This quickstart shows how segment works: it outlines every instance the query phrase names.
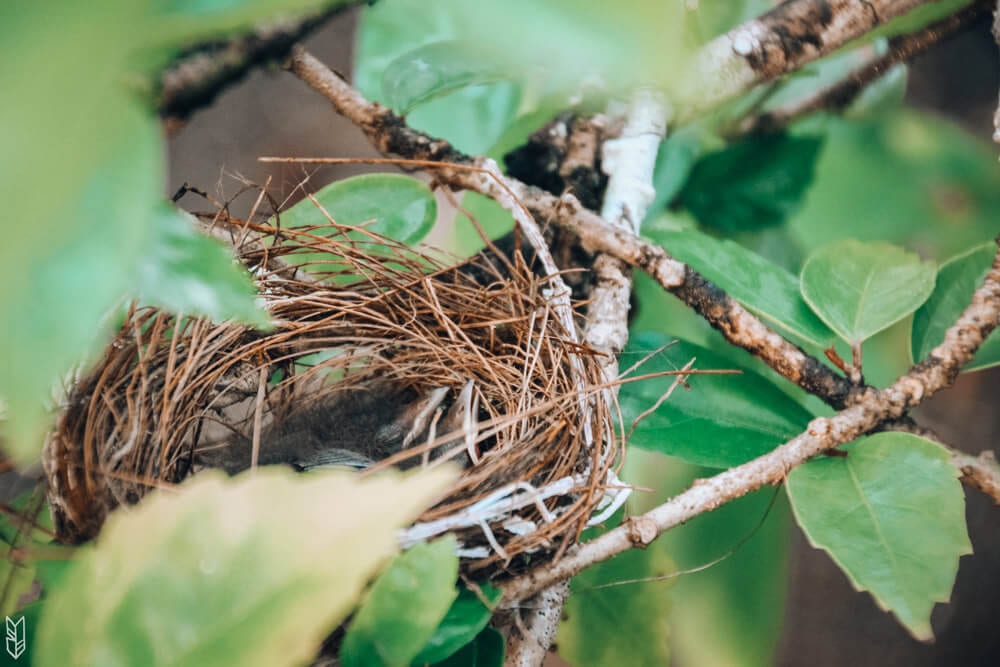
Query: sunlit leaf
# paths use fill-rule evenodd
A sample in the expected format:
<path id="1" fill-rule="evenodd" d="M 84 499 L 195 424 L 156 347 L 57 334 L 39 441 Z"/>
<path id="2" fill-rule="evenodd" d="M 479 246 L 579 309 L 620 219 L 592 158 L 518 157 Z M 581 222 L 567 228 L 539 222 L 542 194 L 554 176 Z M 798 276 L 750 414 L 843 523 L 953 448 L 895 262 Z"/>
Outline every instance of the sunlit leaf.
<path id="1" fill-rule="evenodd" d="M 45 606 L 36 646 L 36 664 L 43 666 L 88 665 L 251 665 L 303 664 L 314 656 L 322 639 L 343 619 L 356 602 L 366 582 L 396 549 L 396 531 L 414 518 L 443 491 L 453 473 L 433 471 L 407 475 L 391 473 L 363 480 L 347 472 L 301 476 L 277 467 L 229 478 L 219 473 L 202 473 L 176 490 L 157 491 L 135 508 L 116 512 L 107 521 L 96 546 L 81 554 Z"/>
<path id="2" fill-rule="evenodd" d="M 471 642 L 480 634 L 492 616 L 493 611 L 492 606 L 499 602 L 501 595 L 501 590 L 488 586 L 483 586 L 478 593 L 465 587 L 461 588 L 457 597 L 450 607 L 431 637 L 413 660 L 414 665 L 441 662 Z M 484 604 L 484 599 L 489 605 Z"/>
<path id="3" fill-rule="evenodd" d="M 919 256 L 888 243 L 847 240 L 821 248 L 807 259 L 801 273 L 801 291 L 804 298 L 817 315 L 847 343 L 856 344 L 885 329 L 917 309 L 930 295 L 934 287 L 935 271 L 933 263 L 922 261 Z"/>
<path id="4" fill-rule="evenodd" d="M 458 574 L 458 559 L 455 554 L 456 542 L 451 536 L 426 544 L 419 545 L 398 556 L 377 579 L 349 626 L 341 647 L 340 658 L 344 667 L 403 667 L 408 665 L 432 636 L 457 596 L 455 585 Z"/>
<path id="5" fill-rule="evenodd" d="M 948 451 L 934 443 L 907 433 L 881 433 L 846 446 L 847 457 L 821 457 L 795 469 L 788 475 L 788 491 L 798 523 L 814 546 L 826 550 L 858 590 L 871 592 L 880 607 L 893 613 L 917 639 L 932 640 L 930 616 L 935 603 L 948 601 L 958 567 L 959 556 L 973 552 L 966 530 L 964 496 L 956 469 L 950 464 Z"/>
<path id="6" fill-rule="evenodd" d="M 738 375 L 693 375 L 687 380 L 688 387 L 680 387 L 654 412 L 640 421 L 630 441 L 632 445 L 668 454 L 699 465 L 723 468 L 740 464 L 767 452 L 803 431 L 811 415 L 795 401 L 764 378 L 750 370 Z M 677 342 L 664 348 L 638 369 L 637 375 L 680 369 L 694 358 L 696 369 L 734 369 L 733 362 L 689 343 Z M 670 387 L 675 378 L 668 376 L 627 383 L 621 387 L 619 399 L 627 426 L 653 406 Z M 632 337 L 623 358 L 632 364 L 667 344 L 670 340 L 658 334 L 641 333 Z"/>
<path id="7" fill-rule="evenodd" d="M 705 226 L 728 232 L 749 231 L 781 224 L 801 207 L 807 189 L 813 180 L 814 169 L 823 141 L 816 137 L 798 137 L 779 134 L 770 134 L 750 138 L 703 157 L 695 165 L 680 194 L 680 202 Z"/>
<path id="8" fill-rule="evenodd" d="M 679 231 L 658 228 L 655 222 L 643 232 L 677 258 L 689 264 L 745 306 L 798 339 L 822 347 L 828 347 L 834 339 L 834 334 L 815 314 L 801 296 L 797 277 L 757 254 L 731 241 L 716 239 L 692 229 Z"/>
<path id="9" fill-rule="evenodd" d="M 231 252 L 219 242 L 196 231 L 190 217 L 174 208 L 165 205 L 157 211 L 153 221 L 155 236 L 149 250 L 140 260 L 137 294 L 143 303 L 162 307 L 176 313 L 205 316 L 217 321 L 233 319 L 263 327 L 269 324 L 268 314 L 256 304 L 256 292 L 248 272 L 234 260 Z"/>

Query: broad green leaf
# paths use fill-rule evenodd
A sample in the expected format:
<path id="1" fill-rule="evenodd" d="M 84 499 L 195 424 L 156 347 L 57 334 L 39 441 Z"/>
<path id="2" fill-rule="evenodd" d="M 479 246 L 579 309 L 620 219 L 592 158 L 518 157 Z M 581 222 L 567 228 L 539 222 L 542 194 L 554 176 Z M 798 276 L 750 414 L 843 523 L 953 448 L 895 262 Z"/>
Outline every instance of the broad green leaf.
<path id="1" fill-rule="evenodd" d="M 918 309 L 913 318 L 912 337 L 912 356 L 914 363 L 925 360 L 933 348 L 943 342 L 946 330 L 952 326 L 971 301 L 973 292 L 981 285 L 992 264 L 997 252 L 997 244 L 989 241 L 945 262 L 938 271 L 936 285 L 929 299 Z M 968 371 L 981 369 L 1000 364 L 1000 332 L 994 331 L 981 346 L 975 357 L 963 370 Z"/>
<path id="2" fill-rule="evenodd" d="M 418 545 L 398 556 L 378 578 L 351 622 L 340 650 L 341 663 L 346 667 L 407 666 L 432 636 L 457 596 L 455 584 L 458 574 L 458 559 L 455 554 L 456 542 L 451 536 L 426 544 Z"/>
<path id="3" fill-rule="evenodd" d="M 470 643 L 449 658 L 436 664 L 439 667 L 502 667 L 505 655 L 505 639 L 498 631 L 491 627 L 487 627 Z"/>
<path id="4" fill-rule="evenodd" d="M 473 43 L 456 40 L 449 40 L 425 45 L 403 54 L 390 63 L 383 74 L 382 87 L 388 104 L 402 114 L 408 113 L 416 106 L 436 97 L 470 86 L 497 82 L 505 77 L 505 72 L 494 61 L 482 57 L 482 51 Z"/>
<path id="5" fill-rule="evenodd" d="M 149 4 L 148 25 L 144 26 L 149 38 L 162 43 L 183 44 L 251 27 L 258 23 L 268 22 L 316 13 L 349 4 L 349 0 L 155 0 Z"/>
<path id="6" fill-rule="evenodd" d="M 823 141 L 817 137 L 798 137 L 781 134 L 771 134 L 750 138 L 701 158 L 694 167 L 680 194 L 680 201 L 702 224 L 715 229 L 728 232 L 748 231 L 781 224 L 801 207 L 807 189 L 813 180 L 814 169 Z"/>
<path id="7" fill-rule="evenodd" d="M 7 264 L 0 271 L 7 280 L 0 298 L 0 395 L 8 402 L 8 420 L 3 426 L 9 455 L 23 465 L 37 457 L 49 419 L 45 408 L 52 398 L 54 388 L 72 366 L 83 361 L 102 347 L 109 327 L 107 314 L 134 284 L 138 255 L 148 247 L 155 202 L 159 200 L 163 172 L 161 140 L 156 122 L 133 106 L 128 113 L 118 117 L 121 123 L 114 134 L 106 138 L 109 150 L 98 154 L 107 158 L 91 166 L 81 191 L 53 190 L 43 195 L 62 204 L 55 221 L 24 218 L 9 227 L 3 255 L 19 255 L 20 273 L 6 276 Z M 39 229 L 46 230 L 43 238 L 32 239 Z M 15 197 L 33 197 L 30 190 Z"/>
<path id="8" fill-rule="evenodd" d="M 638 583 L 614 585 L 618 582 L 668 575 L 676 568 L 660 544 L 649 549 L 627 551 L 609 560 L 588 568 L 573 578 L 556 640 L 560 655 L 571 664 L 598 667 L 616 667 L 620 665 L 664 665 L 669 663 L 670 655 L 669 625 L 672 603 L 663 583 Z"/>
<path id="9" fill-rule="evenodd" d="M 109 516 L 96 545 L 80 555 L 46 605 L 39 629 L 35 656 L 40 667 L 72 665 L 251 665 L 303 664 L 313 657 L 323 637 L 342 621 L 358 599 L 365 584 L 396 548 L 396 531 L 413 519 L 442 492 L 454 475 L 449 471 L 382 475 L 363 480 L 349 473 L 321 473 L 303 476 L 278 468 L 247 473 L 231 479 L 209 471 L 173 490 L 157 491 L 137 506 Z"/>
<path id="10" fill-rule="evenodd" d="M 2 592 L 2 599 L 0 599 L 0 615 L 7 616 L 13 615 L 20 606 L 20 598 L 30 592 L 33 586 L 36 570 L 34 561 L 15 559 L 6 545 L 0 545 L 0 585 Z"/>
<path id="11" fill-rule="evenodd" d="M 269 315 L 256 304 L 256 292 L 247 270 L 235 261 L 230 251 L 219 242 L 198 232 L 187 214 L 165 205 L 158 209 L 153 221 L 155 236 L 149 250 L 140 260 L 137 294 L 143 303 L 159 306 L 177 313 L 206 316 L 215 321 L 231 319 L 243 321 L 261 327 L 269 326 Z"/>
<path id="12" fill-rule="evenodd" d="M 441 662 L 474 640 L 486 626 L 493 613 L 492 606 L 499 602 L 501 595 L 501 590 L 488 586 L 482 586 L 478 594 L 466 587 L 462 587 L 459 593 L 432 636 L 412 661 L 413 665 L 420 665 Z M 484 597 L 490 606 L 485 605 L 480 595 Z"/>
<path id="13" fill-rule="evenodd" d="M 891 611 L 918 640 L 932 640 L 930 616 L 935 603 L 948 601 L 958 567 L 959 557 L 972 552 L 965 524 L 964 496 L 956 469 L 950 464 L 948 452 L 939 445 L 910 434 L 891 432 L 864 438 L 844 448 L 847 457 L 821 457 L 793 470 L 788 477 L 787 487 L 797 521 L 813 545 L 826 550 L 858 590 L 871 592 L 881 609 Z"/>
<path id="14" fill-rule="evenodd" d="M 748 461 L 775 448 L 804 429 L 811 415 L 795 401 L 763 377 L 750 370 L 738 375 L 693 375 L 686 381 L 690 388 L 680 387 L 654 412 L 640 421 L 630 441 L 632 445 L 672 455 L 689 462 L 711 467 L 725 468 Z M 694 357 L 696 369 L 733 369 L 735 364 L 705 349 L 678 341 L 659 352 L 636 371 L 638 375 L 680 369 Z M 669 388 L 676 378 L 667 376 L 622 384 L 619 399 L 627 427 L 646 410 L 652 407 Z M 633 337 L 623 356 L 623 366 L 633 364 L 670 341 L 660 334 L 642 333 Z"/>
<path id="15" fill-rule="evenodd" d="M 366 174 L 335 181 L 314 194 L 322 209 L 308 199 L 304 199 L 281 214 L 281 224 L 290 227 L 313 225 L 330 225 L 328 215 L 341 225 L 363 227 L 366 231 L 384 236 L 407 245 L 414 245 L 424 238 L 436 219 L 437 211 L 436 200 L 426 185 L 411 177 L 395 174 Z M 362 240 L 369 237 L 362 232 L 352 232 L 350 237 Z"/>
<path id="16" fill-rule="evenodd" d="M 454 4 L 447 2 L 429 4 L 421 0 L 383 0 L 363 10 L 358 27 L 355 61 L 355 84 L 368 98 L 392 105 L 383 89 L 383 75 L 392 64 L 407 54 L 432 43 L 460 39 L 466 40 L 469 25 L 478 21 L 474 11 L 456 11 Z M 521 98 L 520 86 L 511 82 L 501 82 L 492 84 L 469 86 L 440 98 L 424 102 L 407 115 L 407 122 L 410 126 L 450 141 L 456 148 L 471 154 L 483 154 L 498 140 L 516 116 Z"/>
<path id="17" fill-rule="evenodd" d="M 934 288 L 935 272 L 933 263 L 922 261 L 918 255 L 888 243 L 848 240 L 821 248 L 806 260 L 800 277 L 802 295 L 815 313 L 848 344 L 858 344 L 915 311 L 930 295 Z"/>
<path id="18" fill-rule="evenodd" d="M 678 259 L 689 264 L 743 305 L 798 339 L 817 346 L 828 347 L 834 341 L 834 334 L 813 312 L 800 294 L 798 279 L 786 270 L 755 253 L 729 240 L 719 240 L 692 229 L 679 231 L 658 228 L 655 222 L 644 231 L 646 235 Z"/>
<path id="19" fill-rule="evenodd" d="M 824 131 L 828 137 L 816 168 L 816 176 L 803 209 L 791 218 L 789 227 L 805 249 L 812 250 L 835 241 L 853 238 L 863 241 L 886 241 L 905 246 L 939 262 L 995 237 L 1000 213 L 1000 176 L 996 164 L 996 152 L 986 144 L 938 116 L 900 109 L 889 115 L 878 115 L 863 119 L 844 120 L 833 116 L 804 120 L 801 131 Z"/>

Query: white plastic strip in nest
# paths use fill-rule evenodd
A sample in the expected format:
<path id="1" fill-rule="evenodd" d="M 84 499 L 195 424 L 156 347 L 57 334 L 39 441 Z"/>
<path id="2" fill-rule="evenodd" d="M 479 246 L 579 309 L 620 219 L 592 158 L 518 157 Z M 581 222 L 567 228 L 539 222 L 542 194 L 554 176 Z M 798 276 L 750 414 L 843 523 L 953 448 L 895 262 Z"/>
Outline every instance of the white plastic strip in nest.
<path id="1" fill-rule="evenodd" d="M 480 527 L 495 553 L 506 558 L 489 526 L 490 522 L 502 521 L 501 526 L 510 533 L 521 536 L 527 535 L 537 530 L 537 524 L 513 513 L 532 505 L 537 508 L 547 523 L 554 521 L 560 513 L 559 509 L 549 510 L 542 501 L 553 497 L 567 495 L 575 488 L 587 484 L 587 474 L 561 478 L 539 489 L 526 482 L 518 482 L 502 487 L 459 513 L 429 522 L 419 523 L 400 531 L 398 538 L 401 548 L 406 549 L 447 532 L 476 526 Z M 606 520 L 620 508 L 631 494 L 632 489 L 619 479 L 614 471 L 608 470 L 605 493 L 595 509 L 599 512 L 588 521 L 587 526 L 595 525 Z M 491 549 L 485 546 L 467 548 L 460 545 L 456 553 L 463 558 L 484 558 L 490 555 Z"/>

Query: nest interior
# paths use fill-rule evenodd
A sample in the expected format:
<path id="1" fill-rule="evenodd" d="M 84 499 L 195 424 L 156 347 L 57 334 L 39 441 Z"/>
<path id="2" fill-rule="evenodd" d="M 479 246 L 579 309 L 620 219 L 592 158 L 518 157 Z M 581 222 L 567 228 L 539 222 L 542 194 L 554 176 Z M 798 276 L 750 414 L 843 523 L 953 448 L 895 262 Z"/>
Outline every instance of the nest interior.
<path id="1" fill-rule="evenodd" d="M 437 397 L 405 440 L 366 454 L 381 461 L 363 474 L 389 465 L 418 466 L 453 458 L 465 467 L 449 496 L 422 516 L 419 522 L 446 525 L 464 547 L 465 570 L 518 571 L 529 560 L 556 557 L 575 540 L 605 496 L 608 475 L 620 458 L 598 360 L 563 330 L 546 295 L 546 280 L 532 273 L 519 251 L 504 254 L 494 247 L 457 267 L 358 228 L 337 226 L 286 229 L 219 216 L 210 223 L 216 235 L 225 235 L 254 277 L 275 325 L 269 332 L 134 306 L 98 363 L 72 387 L 43 456 L 59 536 L 76 543 L 95 537 L 109 511 L 122 504 L 138 502 L 151 488 L 178 483 L 204 466 L 244 468 L 256 446 L 258 463 L 277 462 L 268 434 L 290 434 L 288 424 L 313 418 L 309 447 L 320 447 L 327 431 L 368 433 L 393 421 L 426 397 Z M 447 523 L 493 499 L 549 488 L 562 479 L 561 493 L 531 498 L 515 511 L 490 515 L 487 521 Z"/>

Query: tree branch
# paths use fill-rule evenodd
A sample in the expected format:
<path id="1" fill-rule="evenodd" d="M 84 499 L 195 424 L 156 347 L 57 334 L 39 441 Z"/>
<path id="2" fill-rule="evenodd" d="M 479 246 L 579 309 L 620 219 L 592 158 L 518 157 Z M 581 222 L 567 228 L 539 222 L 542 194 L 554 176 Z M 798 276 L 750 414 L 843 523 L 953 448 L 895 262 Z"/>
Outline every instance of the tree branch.
<path id="1" fill-rule="evenodd" d="M 713 107 L 746 91 L 759 84 L 795 70 L 832 52 L 889 20 L 905 14 L 927 0 L 791 0 L 709 42 L 695 55 L 691 69 L 679 91 L 678 112 L 685 120 L 704 109 Z"/>
<path id="2" fill-rule="evenodd" d="M 952 452 L 952 463 L 962 472 L 962 480 L 966 485 L 977 489 L 992 498 L 996 505 L 1000 505 L 1000 468 L 992 451 L 986 451 L 976 456 L 970 455 L 959 452 Z"/>
<path id="3" fill-rule="evenodd" d="M 887 420 L 897 418 L 939 390 L 952 384 L 962 366 L 971 360 L 979 346 L 1000 321 L 1000 252 L 982 286 L 977 289 L 970 304 L 953 327 L 947 331 L 944 342 L 933 350 L 927 359 L 883 391 L 869 389 L 858 403 L 831 417 L 814 419 L 805 432 L 769 453 L 708 479 L 698 481 L 688 490 L 643 515 L 629 518 L 623 524 L 594 540 L 578 546 L 559 561 L 535 569 L 502 585 L 504 597 L 509 600 L 523 599 L 554 583 L 571 577 L 588 567 L 629 549 L 646 546 L 665 531 L 764 486 L 781 482 L 790 470 L 825 451 L 858 438 Z"/>
<path id="4" fill-rule="evenodd" d="M 562 609 L 569 594 L 569 581 L 561 581 L 541 591 L 519 609 L 516 613 L 520 614 L 526 608 L 527 613 L 517 617 L 520 621 L 512 624 L 508 631 L 507 650 L 504 663 L 505 667 L 539 667 L 544 661 L 555 638 L 561 618 Z"/>
<path id="5" fill-rule="evenodd" d="M 501 183 L 476 170 L 448 168 L 444 163 L 435 171 L 439 181 L 460 188 L 472 190 L 493 198 L 508 197 L 507 187 L 530 209 L 536 218 L 554 223 L 578 235 L 585 247 L 594 252 L 603 252 L 644 271 L 700 314 L 729 341 L 756 356 L 784 377 L 837 408 L 843 407 L 859 389 L 768 327 L 719 288 L 685 264 L 673 258 L 662 248 L 639 239 L 633 232 L 613 227 L 596 214 L 582 207 L 573 195 L 557 197 L 508 177 Z M 419 160 L 477 166 L 484 163 L 482 158 L 474 158 L 457 150 L 447 142 L 414 130 L 390 110 L 370 101 L 305 50 L 295 49 L 289 63 L 290 70 L 329 100 L 337 111 L 361 128 L 375 147 L 382 152 Z M 329 159 L 303 160 L 294 158 L 286 161 L 324 163 Z M 282 161 L 274 158 L 262 158 L 266 161 Z"/>
<path id="6" fill-rule="evenodd" d="M 779 130 L 805 115 L 824 110 L 839 112 L 851 105 L 869 85 L 889 72 L 897 64 L 908 61 L 932 47 L 956 35 L 987 14 L 990 4 L 989 0 L 981 0 L 968 6 L 960 11 L 917 32 L 891 39 L 888 52 L 881 56 L 873 57 L 867 62 L 855 68 L 840 80 L 817 90 L 808 96 L 780 108 L 743 119 L 734 133 L 739 135 L 755 132 L 771 132 Z"/>

